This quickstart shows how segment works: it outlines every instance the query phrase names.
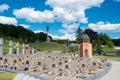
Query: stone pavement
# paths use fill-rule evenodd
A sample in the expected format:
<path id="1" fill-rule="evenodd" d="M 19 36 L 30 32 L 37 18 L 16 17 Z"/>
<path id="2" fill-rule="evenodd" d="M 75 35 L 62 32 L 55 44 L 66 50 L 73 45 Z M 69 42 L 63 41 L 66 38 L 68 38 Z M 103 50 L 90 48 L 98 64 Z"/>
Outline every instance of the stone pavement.
<path id="1" fill-rule="evenodd" d="M 109 73 L 104 76 L 101 80 L 120 80 L 120 61 L 109 61 L 112 63 L 112 67 Z"/>

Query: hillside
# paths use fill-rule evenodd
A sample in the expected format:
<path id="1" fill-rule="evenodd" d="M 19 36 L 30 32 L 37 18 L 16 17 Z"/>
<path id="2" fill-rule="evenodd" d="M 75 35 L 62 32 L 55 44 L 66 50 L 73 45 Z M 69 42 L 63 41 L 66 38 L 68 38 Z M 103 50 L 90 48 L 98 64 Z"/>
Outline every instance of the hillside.
<path id="1" fill-rule="evenodd" d="M 36 49 L 41 51 L 48 50 L 48 51 L 55 50 L 65 51 L 65 49 L 64 45 L 55 43 L 47 43 L 43 42 L 41 43 L 36 43 L 33 45 Z"/>
<path id="2" fill-rule="evenodd" d="M 36 42 L 42 41 L 46 41 L 47 35 L 47 34 L 43 32 L 35 33 L 32 31 L 28 29 L 23 28 L 25 27 L 12 25 L 2 24 L 0 22 L 0 38 L 3 38 L 5 40 L 9 40 L 18 41 L 22 43 L 22 42 L 26 42 L 31 43 L 38 41 Z M 53 37 L 49 36 L 50 40 L 52 40 L 52 38 Z"/>

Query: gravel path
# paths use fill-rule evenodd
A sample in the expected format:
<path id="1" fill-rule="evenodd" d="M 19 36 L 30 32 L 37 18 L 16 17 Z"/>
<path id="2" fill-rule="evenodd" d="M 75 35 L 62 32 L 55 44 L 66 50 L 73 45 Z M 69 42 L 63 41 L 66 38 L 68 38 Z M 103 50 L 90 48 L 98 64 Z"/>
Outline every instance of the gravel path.
<path id="1" fill-rule="evenodd" d="M 112 67 L 109 73 L 104 76 L 101 80 L 120 80 L 120 61 L 109 61 L 112 63 Z"/>

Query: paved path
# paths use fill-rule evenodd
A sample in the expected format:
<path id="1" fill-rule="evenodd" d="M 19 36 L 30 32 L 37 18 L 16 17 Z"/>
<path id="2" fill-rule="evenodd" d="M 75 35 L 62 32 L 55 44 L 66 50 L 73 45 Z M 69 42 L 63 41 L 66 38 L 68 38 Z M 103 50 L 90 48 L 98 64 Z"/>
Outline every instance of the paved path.
<path id="1" fill-rule="evenodd" d="M 104 76 L 101 80 L 120 80 L 120 61 L 109 61 L 112 62 L 112 67 L 109 73 Z"/>

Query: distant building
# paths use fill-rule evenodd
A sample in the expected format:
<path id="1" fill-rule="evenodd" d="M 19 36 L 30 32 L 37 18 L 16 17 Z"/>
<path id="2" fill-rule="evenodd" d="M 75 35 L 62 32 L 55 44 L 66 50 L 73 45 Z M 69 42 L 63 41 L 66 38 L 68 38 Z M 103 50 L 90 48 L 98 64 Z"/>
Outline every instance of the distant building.
<path id="1" fill-rule="evenodd" d="M 80 43 L 78 45 L 78 53 L 79 57 L 92 57 L 92 44 L 90 43 L 90 39 L 87 34 L 82 34 L 80 37 L 80 42 L 79 40 Z"/>

